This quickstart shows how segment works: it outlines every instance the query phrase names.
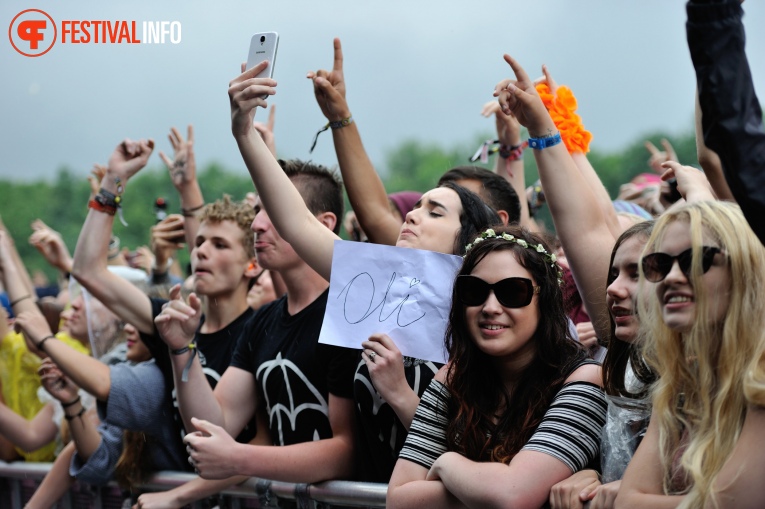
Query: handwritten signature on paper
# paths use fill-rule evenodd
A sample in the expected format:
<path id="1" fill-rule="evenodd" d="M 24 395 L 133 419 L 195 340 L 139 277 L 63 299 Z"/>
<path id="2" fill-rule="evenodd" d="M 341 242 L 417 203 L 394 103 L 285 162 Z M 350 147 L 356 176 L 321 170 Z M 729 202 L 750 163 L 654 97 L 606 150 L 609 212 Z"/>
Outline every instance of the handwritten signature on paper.
<path id="1" fill-rule="evenodd" d="M 399 327 L 405 327 L 422 319 L 425 315 L 425 313 L 413 320 L 403 323 L 401 315 L 404 304 L 408 301 L 411 295 L 407 293 L 401 300 L 388 314 L 384 316 L 386 304 L 393 285 L 397 277 L 397 273 L 393 272 L 382 299 L 376 306 L 372 307 L 375 298 L 376 288 L 373 278 L 368 272 L 362 272 L 351 279 L 342 289 L 337 298 L 340 299 L 345 294 L 343 311 L 346 322 L 350 324 L 357 324 L 367 319 L 379 309 L 378 321 L 383 322 L 391 318 L 395 312 L 396 316 L 396 322 Z M 367 309 L 360 318 L 349 317 L 349 299 L 353 286 L 361 278 L 360 282 L 368 281 L 371 285 L 371 292 L 367 295 L 369 302 Z M 357 289 L 352 300 L 353 307 L 359 307 L 356 302 L 364 302 L 364 295 L 357 295 L 365 289 L 366 285 L 362 285 L 361 291 Z M 409 282 L 409 289 L 423 282 L 417 278 L 412 278 Z"/>

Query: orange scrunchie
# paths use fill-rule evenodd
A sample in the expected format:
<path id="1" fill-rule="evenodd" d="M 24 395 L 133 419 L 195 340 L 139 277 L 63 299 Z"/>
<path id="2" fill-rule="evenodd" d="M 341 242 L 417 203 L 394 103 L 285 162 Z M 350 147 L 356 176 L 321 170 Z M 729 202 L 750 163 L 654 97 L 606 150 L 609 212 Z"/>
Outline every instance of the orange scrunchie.
<path id="1" fill-rule="evenodd" d="M 547 84 L 541 83 L 536 86 L 537 91 L 561 135 L 562 139 L 570 153 L 578 152 L 585 153 L 589 152 L 589 144 L 593 135 L 583 127 L 581 117 L 575 113 L 577 106 L 577 102 L 570 88 L 566 86 L 559 86 L 554 98 Z"/>

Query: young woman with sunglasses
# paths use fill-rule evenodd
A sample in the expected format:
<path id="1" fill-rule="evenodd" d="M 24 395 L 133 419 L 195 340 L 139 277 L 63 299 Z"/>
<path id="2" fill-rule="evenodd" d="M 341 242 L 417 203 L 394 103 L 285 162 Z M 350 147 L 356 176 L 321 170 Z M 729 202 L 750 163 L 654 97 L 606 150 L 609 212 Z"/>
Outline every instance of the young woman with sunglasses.
<path id="1" fill-rule="evenodd" d="M 516 226 L 487 230 L 471 244 L 454 286 L 451 311 L 445 341 L 450 360 L 424 393 L 389 485 L 388 507 L 540 507 L 546 502 L 551 486 L 593 462 L 597 456 L 600 431 L 605 419 L 605 404 L 598 367 L 570 336 L 559 283 L 560 270 L 542 238 Z"/>
<path id="2" fill-rule="evenodd" d="M 648 430 L 625 474 L 616 503 L 616 508 L 647 507 L 732 507 L 730 503 L 720 505 L 719 492 L 735 497 L 729 490 L 732 482 L 756 465 L 747 452 L 757 455 L 761 448 L 759 438 L 756 446 L 732 456 L 737 441 L 744 437 L 744 423 L 752 407 L 744 392 L 751 361 L 765 348 L 765 302 L 760 295 L 765 283 L 765 251 L 737 206 L 719 202 L 698 202 L 670 211 L 659 219 L 647 244 L 641 267 L 641 284 L 650 283 L 656 297 L 638 302 L 645 338 L 645 358 L 658 377 L 653 392 L 653 410 Z M 746 500 L 735 498 L 735 507 L 741 507 Z M 751 428 L 748 443 L 753 444 Z"/>

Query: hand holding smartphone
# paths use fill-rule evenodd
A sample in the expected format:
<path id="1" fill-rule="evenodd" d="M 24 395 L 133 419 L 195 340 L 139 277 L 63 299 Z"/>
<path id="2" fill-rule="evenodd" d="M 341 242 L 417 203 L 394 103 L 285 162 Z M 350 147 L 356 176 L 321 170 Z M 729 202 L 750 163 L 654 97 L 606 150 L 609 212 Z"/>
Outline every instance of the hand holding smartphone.
<path id="1" fill-rule="evenodd" d="M 253 35 L 251 39 L 249 53 L 246 66 L 246 69 L 250 69 L 264 60 L 268 61 L 267 67 L 256 76 L 256 78 L 272 78 L 274 69 L 275 61 L 278 45 L 278 33 L 274 32 L 265 32 Z"/>

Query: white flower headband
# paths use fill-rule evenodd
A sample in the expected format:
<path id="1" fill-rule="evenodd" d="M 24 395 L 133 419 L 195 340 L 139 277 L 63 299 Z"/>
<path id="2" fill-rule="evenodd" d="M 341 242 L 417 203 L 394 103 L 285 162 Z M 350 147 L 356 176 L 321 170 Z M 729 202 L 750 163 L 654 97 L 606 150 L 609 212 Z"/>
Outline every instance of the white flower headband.
<path id="1" fill-rule="evenodd" d="M 466 246 L 465 251 L 466 255 L 474 247 L 481 242 L 489 238 L 503 239 L 510 242 L 514 242 L 524 248 L 532 249 L 539 253 L 543 254 L 546 261 L 550 263 L 550 267 L 556 270 L 557 274 L 557 278 L 559 286 L 563 286 L 563 274 L 561 269 L 557 262 L 557 256 L 553 253 L 549 253 L 541 243 L 536 245 L 530 245 L 526 240 L 519 238 L 507 233 L 497 235 L 493 229 L 489 228 L 471 243 Z"/>

